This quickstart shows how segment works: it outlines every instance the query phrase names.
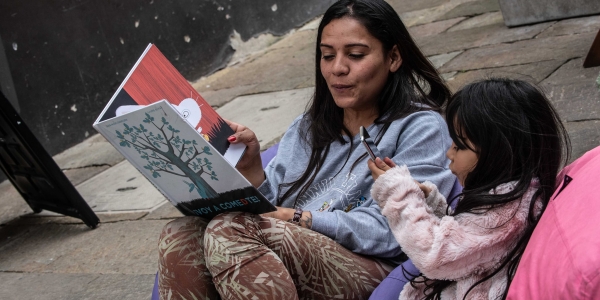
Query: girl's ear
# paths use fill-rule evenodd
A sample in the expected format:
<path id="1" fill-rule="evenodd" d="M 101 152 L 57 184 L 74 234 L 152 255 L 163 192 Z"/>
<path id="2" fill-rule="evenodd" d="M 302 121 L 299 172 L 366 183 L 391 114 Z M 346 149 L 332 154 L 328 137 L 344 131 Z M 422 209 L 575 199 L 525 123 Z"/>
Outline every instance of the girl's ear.
<path id="1" fill-rule="evenodd" d="M 399 69 L 402 64 L 402 58 L 398 49 L 397 45 L 394 45 L 392 49 L 390 50 L 389 55 L 390 62 L 391 62 L 389 70 L 391 72 L 395 72 Z"/>

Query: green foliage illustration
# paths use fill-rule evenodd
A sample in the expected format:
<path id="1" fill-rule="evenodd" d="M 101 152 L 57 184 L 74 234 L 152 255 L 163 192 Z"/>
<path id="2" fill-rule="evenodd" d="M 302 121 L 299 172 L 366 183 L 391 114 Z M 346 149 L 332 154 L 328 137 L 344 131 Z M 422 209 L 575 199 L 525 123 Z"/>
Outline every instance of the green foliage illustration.
<path id="1" fill-rule="evenodd" d="M 161 172 L 187 178 L 190 181 L 183 181 L 189 188 L 189 192 L 196 191 L 203 198 L 213 198 L 219 195 L 207 182 L 203 177 L 218 181 L 217 175 L 213 169 L 211 161 L 206 156 L 212 155 L 210 148 L 206 145 L 200 149 L 196 140 L 188 140 L 180 138 L 178 134 L 181 131 L 175 128 L 163 117 L 158 121 L 147 112 L 143 121 L 146 125 L 130 126 L 123 122 L 123 131 L 115 130 L 121 147 L 126 147 L 135 149 L 142 159 L 146 159 L 147 163 L 144 168 L 150 171 L 154 178 L 161 177 Z"/>

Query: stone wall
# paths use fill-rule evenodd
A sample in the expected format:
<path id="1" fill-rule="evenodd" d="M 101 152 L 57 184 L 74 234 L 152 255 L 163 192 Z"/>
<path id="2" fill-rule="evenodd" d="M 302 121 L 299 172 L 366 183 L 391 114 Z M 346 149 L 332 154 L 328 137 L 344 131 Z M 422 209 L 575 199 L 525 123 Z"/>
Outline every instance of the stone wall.
<path id="1" fill-rule="evenodd" d="M 600 1 L 596 0 L 506 0 L 498 0 L 501 8 L 504 19 L 506 25 L 511 27 L 548 21 L 564 19 L 580 16 L 592 15 L 600 13 Z"/>

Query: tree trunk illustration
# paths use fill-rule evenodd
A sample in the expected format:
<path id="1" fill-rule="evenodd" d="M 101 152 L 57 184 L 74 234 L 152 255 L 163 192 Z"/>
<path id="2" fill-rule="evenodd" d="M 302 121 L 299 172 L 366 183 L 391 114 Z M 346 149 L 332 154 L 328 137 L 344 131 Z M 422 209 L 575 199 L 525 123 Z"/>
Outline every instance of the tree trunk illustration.
<path id="1" fill-rule="evenodd" d="M 165 152 L 163 155 L 169 160 L 187 176 L 195 185 L 198 189 L 197 190 L 202 198 L 214 198 L 218 196 L 218 193 L 201 177 L 202 171 L 195 172 L 189 167 L 187 163 L 182 160 L 176 155 L 172 152 Z"/>
<path id="2" fill-rule="evenodd" d="M 156 134 L 142 124 L 135 126 L 130 126 L 125 123 L 123 133 L 116 131 L 117 136 L 120 140 L 120 146 L 134 148 L 139 153 L 141 158 L 145 159 L 148 163 L 144 168 L 150 171 L 152 176 L 155 178 L 161 177 L 160 173 L 166 173 L 189 179 L 191 183 L 185 182 L 190 188 L 190 193 L 195 189 L 202 198 L 217 198 L 219 195 L 208 183 L 201 175 L 210 176 L 210 180 L 218 180 L 217 175 L 212 169 L 212 162 L 207 158 L 201 159 L 201 155 L 212 155 L 210 148 L 207 145 L 198 151 L 198 143 L 194 140 L 188 140 L 180 138 L 178 134 L 181 131 L 171 126 L 166 119 L 162 116 L 160 126 L 154 122 L 154 117 L 147 113 L 143 122 L 154 126 L 159 132 Z"/>

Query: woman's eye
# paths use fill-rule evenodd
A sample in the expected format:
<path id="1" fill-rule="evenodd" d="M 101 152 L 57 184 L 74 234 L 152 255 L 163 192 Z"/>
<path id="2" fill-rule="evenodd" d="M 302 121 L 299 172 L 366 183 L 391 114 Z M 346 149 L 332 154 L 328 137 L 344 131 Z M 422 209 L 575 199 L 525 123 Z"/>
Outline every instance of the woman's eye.
<path id="1" fill-rule="evenodd" d="M 334 55 L 323 55 L 322 58 L 324 60 L 329 61 L 327 60 L 332 60 L 334 57 Z"/>
<path id="2" fill-rule="evenodd" d="M 349 55 L 351 58 L 358 59 L 362 58 L 366 55 L 362 54 L 351 54 Z"/>

